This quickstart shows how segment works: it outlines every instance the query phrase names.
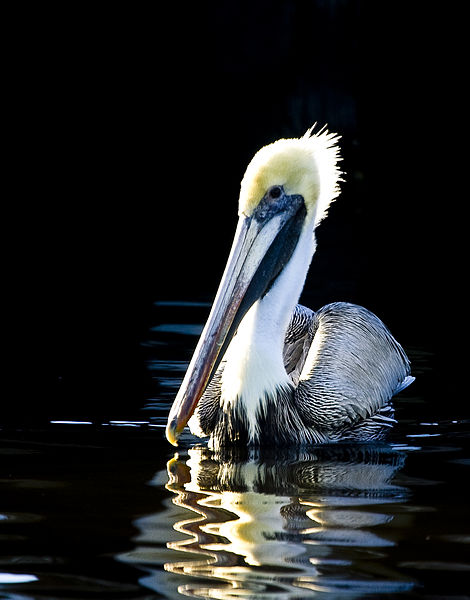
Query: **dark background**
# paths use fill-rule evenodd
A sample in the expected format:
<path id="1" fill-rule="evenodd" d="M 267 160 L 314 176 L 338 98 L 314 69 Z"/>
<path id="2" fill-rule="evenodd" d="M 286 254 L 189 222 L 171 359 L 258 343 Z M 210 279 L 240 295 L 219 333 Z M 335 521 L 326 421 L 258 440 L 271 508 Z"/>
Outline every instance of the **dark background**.
<path id="1" fill-rule="evenodd" d="M 344 190 L 318 231 L 318 245 L 303 298 L 313 309 L 336 299 L 361 303 L 377 313 L 404 345 L 429 349 L 436 374 L 436 394 L 459 405 L 454 363 L 459 353 L 446 333 L 463 334 L 461 292 L 465 279 L 458 211 L 465 202 L 465 169 L 456 163 L 466 150 L 466 63 L 458 16 L 428 4 L 320 0 L 308 2 L 212 2 L 145 7 L 136 6 L 24 8 L 7 20 L 8 29 L 5 118 L 11 131 L 5 164 L 11 181 L 3 219 L 5 296 L 4 329 L 13 331 L 6 344 L 4 419 L 37 420 L 56 416 L 133 413 L 153 391 L 142 345 L 154 320 L 153 303 L 158 300 L 212 300 L 224 266 L 235 228 L 239 182 L 255 150 L 279 137 L 301 136 L 315 121 L 342 135 Z"/>

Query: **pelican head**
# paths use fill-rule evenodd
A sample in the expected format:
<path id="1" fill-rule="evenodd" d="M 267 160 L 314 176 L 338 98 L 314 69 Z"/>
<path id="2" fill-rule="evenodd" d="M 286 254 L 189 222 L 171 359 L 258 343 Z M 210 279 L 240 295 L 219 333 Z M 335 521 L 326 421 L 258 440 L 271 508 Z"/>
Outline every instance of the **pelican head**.
<path id="1" fill-rule="evenodd" d="M 315 135 L 312 127 L 300 139 L 281 139 L 262 148 L 257 152 L 248 166 L 241 183 L 239 203 L 239 215 L 250 216 L 258 209 L 263 200 L 275 188 L 281 187 L 286 196 L 301 195 L 307 212 L 317 225 L 324 216 L 329 205 L 339 193 L 338 183 L 340 174 L 337 164 L 339 160 L 339 150 L 336 144 L 339 137 L 324 130 Z"/>
<path id="2" fill-rule="evenodd" d="M 325 215 L 329 205 L 339 193 L 338 184 L 339 178 L 337 136 L 322 130 L 315 134 L 311 127 L 302 138 L 294 139 L 281 139 L 260 149 L 249 164 L 241 183 L 239 202 L 239 219 L 231 252 L 212 309 L 170 413 L 166 433 L 168 440 L 175 445 L 181 432 L 191 416 L 215 372 L 240 324 L 251 307 L 275 288 L 289 265 L 289 289 L 281 295 L 288 301 L 281 313 L 286 314 L 285 321 L 278 329 L 283 336 L 290 315 L 299 297 L 315 247 L 314 229 Z M 301 253 L 296 251 L 299 245 L 303 248 Z"/>

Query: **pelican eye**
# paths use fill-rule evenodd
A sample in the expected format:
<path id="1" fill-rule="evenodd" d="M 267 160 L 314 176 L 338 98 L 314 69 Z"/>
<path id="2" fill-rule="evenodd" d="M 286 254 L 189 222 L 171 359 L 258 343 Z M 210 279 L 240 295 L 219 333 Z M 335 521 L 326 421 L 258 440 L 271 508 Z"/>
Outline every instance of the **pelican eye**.
<path id="1" fill-rule="evenodd" d="M 282 192 L 282 187 L 280 186 L 274 186 L 269 190 L 268 194 L 270 198 L 275 199 L 279 198 L 281 196 Z"/>

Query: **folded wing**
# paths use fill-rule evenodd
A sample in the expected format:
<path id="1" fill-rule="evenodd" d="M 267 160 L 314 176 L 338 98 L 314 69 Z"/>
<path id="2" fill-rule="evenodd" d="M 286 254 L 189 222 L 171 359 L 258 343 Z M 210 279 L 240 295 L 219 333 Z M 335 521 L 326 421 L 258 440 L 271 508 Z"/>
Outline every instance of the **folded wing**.
<path id="1" fill-rule="evenodd" d="M 287 333 L 284 354 L 286 368 L 296 386 L 295 396 L 297 408 L 305 424 L 327 434 L 351 428 L 371 419 L 377 419 L 384 424 L 388 419 L 390 399 L 414 380 L 410 375 L 409 361 L 403 349 L 380 319 L 363 307 L 348 303 L 337 302 L 325 306 L 315 313 L 304 307 L 296 307 Z"/>

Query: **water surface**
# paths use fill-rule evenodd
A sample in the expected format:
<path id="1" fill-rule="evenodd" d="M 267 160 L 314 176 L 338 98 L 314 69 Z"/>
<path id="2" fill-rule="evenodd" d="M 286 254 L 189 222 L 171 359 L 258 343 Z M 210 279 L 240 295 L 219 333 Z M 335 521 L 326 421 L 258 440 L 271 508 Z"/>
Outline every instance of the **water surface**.
<path id="1" fill-rule="evenodd" d="M 41 426 L 3 426 L 0 439 L 1 472 L 0 477 L 0 600 L 111 598 L 123 599 L 192 598 L 469 598 L 470 564 L 469 476 L 470 472 L 470 421 L 450 398 L 436 398 L 432 351 L 420 346 L 407 347 L 417 381 L 396 400 L 398 423 L 388 444 L 359 446 L 337 445 L 272 452 L 249 451 L 214 453 L 187 433 L 177 453 L 163 438 L 167 412 L 184 373 L 209 306 L 205 303 L 171 302 L 156 305 L 155 323 L 145 344 L 147 363 L 154 384 L 136 414 L 74 420 L 56 418 Z"/>

